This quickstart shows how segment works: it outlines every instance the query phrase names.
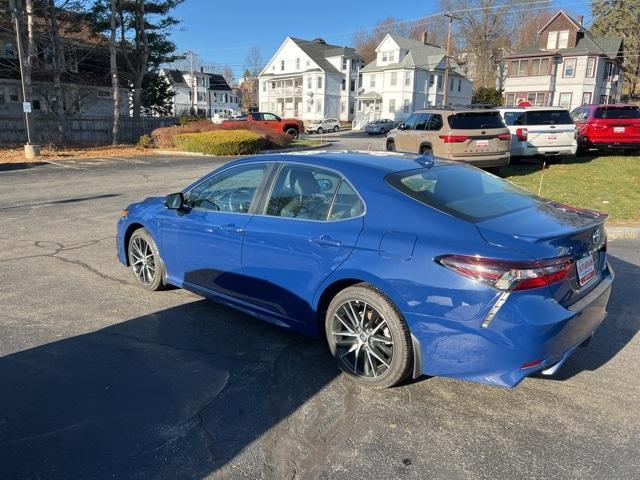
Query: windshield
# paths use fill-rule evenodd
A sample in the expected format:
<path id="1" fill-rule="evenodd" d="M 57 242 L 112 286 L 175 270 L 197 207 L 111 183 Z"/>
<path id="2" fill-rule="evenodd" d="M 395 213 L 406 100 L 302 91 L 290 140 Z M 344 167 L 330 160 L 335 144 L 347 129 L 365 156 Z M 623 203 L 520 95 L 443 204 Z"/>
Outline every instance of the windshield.
<path id="1" fill-rule="evenodd" d="M 501 216 L 534 206 L 541 202 L 538 198 L 514 185 L 484 171 L 465 165 L 441 165 L 435 167 L 395 173 L 386 177 L 386 181 L 393 187 L 417 201 L 458 218 L 475 223 Z"/>
<path id="2" fill-rule="evenodd" d="M 640 108 L 635 106 L 623 106 L 619 107 L 601 107 L 597 108 L 594 114 L 594 118 L 609 119 L 637 118 L 640 118 Z"/>
<path id="3" fill-rule="evenodd" d="M 478 112 L 460 113 L 450 116 L 448 120 L 449 124 L 452 129 L 472 129 L 495 128 L 504 128 L 505 126 L 499 112 L 490 111 L 488 112 Z"/>

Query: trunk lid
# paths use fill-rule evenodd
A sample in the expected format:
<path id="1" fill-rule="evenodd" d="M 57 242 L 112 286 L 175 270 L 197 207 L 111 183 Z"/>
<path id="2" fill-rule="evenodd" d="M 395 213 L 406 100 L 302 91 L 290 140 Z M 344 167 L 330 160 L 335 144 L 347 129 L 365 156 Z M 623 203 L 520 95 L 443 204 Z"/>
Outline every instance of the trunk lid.
<path id="1" fill-rule="evenodd" d="M 606 264 L 606 236 L 604 225 L 607 215 L 603 213 L 571 207 L 550 201 L 540 203 L 536 206 L 477 223 L 476 227 L 483 238 L 489 243 L 519 251 L 532 256 L 535 260 L 569 257 L 575 262 L 566 278 L 549 286 L 554 298 L 563 305 L 569 305 L 579 300 L 598 284 Z M 593 270 L 589 268 L 592 260 Z"/>
<path id="2" fill-rule="evenodd" d="M 528 142 L 534 146 L 539 147 L 566 146 L 571 145 L 575 142 L 576 134 L 576 127 L 568 112 L 564 110 L 532 110 L 525 113 L 525 125 L 528 130 Z"/>
<path id="3" fill-rule="evenodd" d="M 449 143 L 449 151 L 453 157 L 474 157 L 493 156 L 508 152 L 510 148 L 510 136 L 503 136 L 510 133 L 506 127 L 498 111 L 489 110 L 481 111 L 462 112 L 449 116 L 448 121 L 451 128 L 450 136 L 457 139 Z"/>

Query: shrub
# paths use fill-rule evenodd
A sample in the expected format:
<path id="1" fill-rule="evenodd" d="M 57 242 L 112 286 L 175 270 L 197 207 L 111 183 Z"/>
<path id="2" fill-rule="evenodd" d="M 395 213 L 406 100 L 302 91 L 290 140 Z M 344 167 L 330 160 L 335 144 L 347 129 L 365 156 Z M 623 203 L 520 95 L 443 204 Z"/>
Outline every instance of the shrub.
<path id="1" fill-rule="evenodd" d="M 148 149 L 153 147 L 153 142 L 152 138 L 148 135 L 142 135 L 139 139 L 135 147 L 139 150 L 143 150 Z"/>
<path id="2" fill-rule="evenodd" d="M 253 154 L 258 152 L 263 147 L 263 138 L 260 134 L 246 130 L 219 130 L 201 133 L 191 133 L 175 135 L 172 139 L 176 146 L 186 151 L 215 155 L 230 155 Z"/>
<path id="3" fill-rule="evenodd" d="M 162 127 L 154 130 L 151 135 L 156 147 L 163 148 L 171 148 L 176 146 L 173 140 L 173 136 L 180 134 L 205 132 L 218 129 L 219 126 L 207 120 L 199 120 L 190 122 L 183 126 Z"/>
<path id="4" fill-rule="evenodd" d="M 206 117 L 191 115 L 184 115 L 179 118 L 178 123 L 179 126 L 184 126 L 194 122 L 202 121 Z"/>

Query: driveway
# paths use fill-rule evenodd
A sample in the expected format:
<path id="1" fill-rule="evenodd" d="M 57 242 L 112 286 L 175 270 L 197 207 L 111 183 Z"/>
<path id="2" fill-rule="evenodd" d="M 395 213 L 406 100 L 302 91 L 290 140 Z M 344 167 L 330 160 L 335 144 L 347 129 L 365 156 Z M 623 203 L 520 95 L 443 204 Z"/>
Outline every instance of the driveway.
<path id="1" fill-rule="evenodd" d="M 424 378 L 390 390 L 374 391 L 361 388 L 340 375 L 322 342 L 298 336 L 181 290 L 149 293 L 135 286 L 129 273 L 115 261 L 115 221 L 128 202 L 176 191 L 226 159 L 185 158 L 143 158 L 127 161 L 91 161 L 0 170 L 0 443 L 0 478 L 252 478 L 394 479 L 635 478 L 640 470 L 640 385 L 638 369 L 640 362 L 640 241 L 610 242 L 609 254 L 618 276 L 611 299 L 610 314 L 589 347 L 579 350 L 554 378 L 528 378 L 514 391 L 440 378 Z"/>
<path id="2" fill-rule="evenodd" d="M 313 134 L 302 135 L 302 138 L 314 140 L 321 139 L 325 139 L 329 144 L 326 148 L 330 149 L 345 150 L 385 150 L 385 142 L 386 136 L 382 135 L 367 135 L 366 133 L 358 131 L 345 130 L 335 133 L 329 133 L 321 135 Z"/>

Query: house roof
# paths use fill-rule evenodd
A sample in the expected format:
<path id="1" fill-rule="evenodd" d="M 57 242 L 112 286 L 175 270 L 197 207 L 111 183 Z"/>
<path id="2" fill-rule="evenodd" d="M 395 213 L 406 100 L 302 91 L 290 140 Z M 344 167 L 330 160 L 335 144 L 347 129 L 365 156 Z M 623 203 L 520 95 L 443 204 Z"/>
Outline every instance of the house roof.
<path id="1" fill-rule="evenodd" d="M 543 27 L 539 30 L 538 34 L 542 31 L 554 20 L 561 14 L 566 17 L 579 28 L 583 35 L 579 38 L 575 47 L 556 50 L 547 50 L 539 47 L 538 41 L 513 54 L 507 56 L 504 58 L 511 58 L 523 56 L 529 56 L 545 54 L 549 55 L 556 54 L 563 56 L 586 55 L 603 55 L 611 59 L 615 59 L 622 48 L 623 44 L 623 37 L 596 37 L 581 24 L 561 10 Z"/>
<path id="2" fill-rule="evenodd" d="M 209 90 L 231 90 L 223 75 L 220 74 L 196 72 L 195 73 L 202 76 L 203 75 L 209 77 Z M 184 75 L 191 72 L 174 69 L 164 69 L 163 72 L 172 84 L 187 84 Z"/>
<path id="3" fill-rule="evenodd" d="M 232 90 L 228 84 L 223 75 L 217 74 L 207 74 L 210 79 L 210 83 L 209 90 Z"/>
<path id="4" fill-rule="evenodd" d="M 307 40 L 291 37 L 289 38 L 301 49 L 323 70 L 330 73 L 339 73 L 338 69 L 337 69 L 326 59 L 331 57 L 340 56 L 359 57 L 354 48 L 344 47 L 327 44 L 323 39 Z"/>
<path id="5" fill-rule="evenodd" d="M 425 44 L 419 41 L 390 34 L 388 36 L 403 50 L 408 52 L 400 62 L 393 63 L 381 66 L 377 65 L 377 59 L 373 61 L 361 69 L 362 72 L 372 72 L 406 68 L 416 68 L 428 70 L 435 70 L 445 58 L 445 51 L 442 47 L 431 44 Z M 453 59 L 451 63 L 454 72 L 464 76 L 464 72 L 459 67 Z"/>

